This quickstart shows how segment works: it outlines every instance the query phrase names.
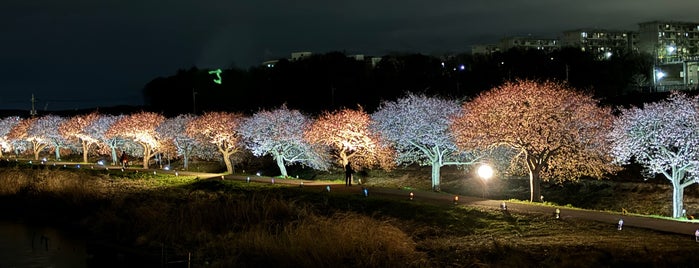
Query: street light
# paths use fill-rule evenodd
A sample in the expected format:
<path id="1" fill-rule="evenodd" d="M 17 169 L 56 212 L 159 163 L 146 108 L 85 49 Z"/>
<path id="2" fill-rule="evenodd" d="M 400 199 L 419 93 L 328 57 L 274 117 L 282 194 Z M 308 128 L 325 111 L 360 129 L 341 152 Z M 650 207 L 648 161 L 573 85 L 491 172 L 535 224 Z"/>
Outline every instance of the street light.
<path id="1" fill-rule="evenodd" d="M 481 177 L 483 184 L 483 198 L 487 197 L 486 196 L 486 193 L 487 181 L 491 178 L 493 174 L 493 170 L 490 166 L 486 164 L 482 164 L 477 170 L 477 173 L 479 177 Z"/>
<path id="2" fill-rule="evenodd" d="M 477 171 L 478 175 L 485 181 L 486 181 L 491 178 L 493 174 L 493 170 L 489 165 L 485 164 L 484 164 L 480 166 Z"/>

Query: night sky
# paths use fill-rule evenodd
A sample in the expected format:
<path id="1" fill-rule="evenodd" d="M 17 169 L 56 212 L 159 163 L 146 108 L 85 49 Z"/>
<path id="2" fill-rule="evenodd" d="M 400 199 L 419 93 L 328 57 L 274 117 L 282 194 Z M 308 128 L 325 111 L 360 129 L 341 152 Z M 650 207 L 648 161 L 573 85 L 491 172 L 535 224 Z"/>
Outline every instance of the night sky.
<path id="1" fill-rule="evenodd" d="M 265 1 L 218 0 L 206 1 L 182 0 L 157 1 L 145 0 L 1 0 L 0 5 L 0 109 L 31 109 L 31 93 L 36 97 L 37 110 L 59 110 L 142 104 L 141 88 L 155 77 L 174 75 L 178 69 L 248 67 L 266 60 L 289 57 L 292 51 L 310 51 L 317 53 L 343 51 L 348 54 L 383 55 L 393 52 L 409 52 L 432 54 L 469 52 L 472 44 L 497 42 L 502 37 L 528 34 L 545 37 L 556 37 L 564 30 L 592 27 L 610 29 L 636 30 L 639 22 L 656 20 L 699 21 L 699 0 L 517 0 L 419 1 L 415 0 L 291 1 L 283 0 Z"/>

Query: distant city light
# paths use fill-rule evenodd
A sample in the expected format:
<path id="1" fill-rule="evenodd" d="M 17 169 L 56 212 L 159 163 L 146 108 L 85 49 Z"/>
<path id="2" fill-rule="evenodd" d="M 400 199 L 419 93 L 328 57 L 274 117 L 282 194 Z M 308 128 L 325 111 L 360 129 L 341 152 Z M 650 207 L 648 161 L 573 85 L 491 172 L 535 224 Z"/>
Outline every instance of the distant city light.
<path id="1" fill-rule="evenodd" d="M 671 54 L 675 52 L 676 51 L 676 47 L 671 45 L 669 46 L 667 46 L 667 49 L 666 47 L 668 54 Z"/>
<path id="2" fill-rule="evenodd" d="M 657 80 L 659 80 L 665 77 L 666 75 L 663 71 L 659 70 L 657 70 L 656 73 Z"/>

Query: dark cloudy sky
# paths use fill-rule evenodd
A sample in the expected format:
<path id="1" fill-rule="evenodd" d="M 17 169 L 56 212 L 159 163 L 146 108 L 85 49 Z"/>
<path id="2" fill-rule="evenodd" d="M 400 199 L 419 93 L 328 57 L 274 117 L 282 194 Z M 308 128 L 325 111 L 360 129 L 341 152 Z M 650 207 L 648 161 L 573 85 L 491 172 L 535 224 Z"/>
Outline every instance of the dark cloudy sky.
<path id="1" fill-rule="evenodd" d="M 29 109 L 31 94 L 35 95 L 38 110 L 54 110 L 142 104 L 141 88 L 155 77 L 173 75 L 178 69 L 191 67 L 210 68 L 248 67 L 266 60 L 290 56 L 293 51 L 310 51 L 318 53 L 343 50 L 349 54 L 384 55 L 391 52 L 416 52 L 426 54 L 470 51 L 470 46 L 479 43 L 493 43 L 506 36 L 531 34 L 536 36 L 555 37 L 564 30 L 589 27 L 636 30 L 639 22 L 655 20 L 699 21 L 699 0 L 460 0 L 416 1 L 354 0 L 350 1 L 226 0 L 0 0 L 0 109 Z"/>

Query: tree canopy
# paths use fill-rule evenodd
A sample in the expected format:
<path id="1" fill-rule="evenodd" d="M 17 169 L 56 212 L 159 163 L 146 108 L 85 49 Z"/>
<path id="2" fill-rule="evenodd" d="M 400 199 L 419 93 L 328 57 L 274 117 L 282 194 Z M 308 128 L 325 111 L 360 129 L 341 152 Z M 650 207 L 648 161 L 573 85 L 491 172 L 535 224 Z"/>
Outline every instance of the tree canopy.
<path id="1" fill-rule="evenodd" d="M 457 165 L 472 164 L 476 158 L 472 154 L 460 153 L 454 142 L 453 136 L 449 128 L 451 118 L 461 113 L 461 104 L 456 101 L 421 95 L 410 94 L 397 100 L 384 102 L 377 111 L 372 114 L 372 131 L 379 133 L 394 147 L 397 153 L 395 161 L 399 164 L 409 164 L 416 163 L 422 165 L 430 165 L 432 169 L 432 190 L 440 190 L 440 167 L 447 165 Z"/>
<path id="2" fill-rule="evenodd" d="M 688 97 L 684 94 L 674 93 L 666 100 L 647 104 L 643 107 L 634 107 L 622 110 L 620 115 L 616 120 L 613 128 L 608 137 L 612 142 L 611 153 L 617 163 L 621 164 L 638 163 L 645 167 L 650 174 L 661 174 L 670 181 L 673 187 L 673 217 L 680 217 L 683 206 L 683 193 L 685 188 L 697 182 L 699 178 L 699 128 L 699 97 Z"/>
<path id="3" fill-rule="evenodd" d="M 564 83 L 551 81 L 515 80 L 483 93 L 471 101 L 464 103 L 463 114 L 456 117 L 452 125 L 457 145 L 464 150 L 483 149 L 495 146 L 507 146 L 520 152 L 512 161 L 520 161 L 526 165 L 530 179 L 530 201 L 540 201 L 540 184 L 542 180 L 552 180 L 557 181 L 576 180 L 582 176 L 590 176 L 600 178 L 616 170 L 609 155 L 610 143 L 604 137 L 612 127 L 613 117 L 610 108 L 600 107 L 598 102 L 589 95 L 575 90 Z"/>

